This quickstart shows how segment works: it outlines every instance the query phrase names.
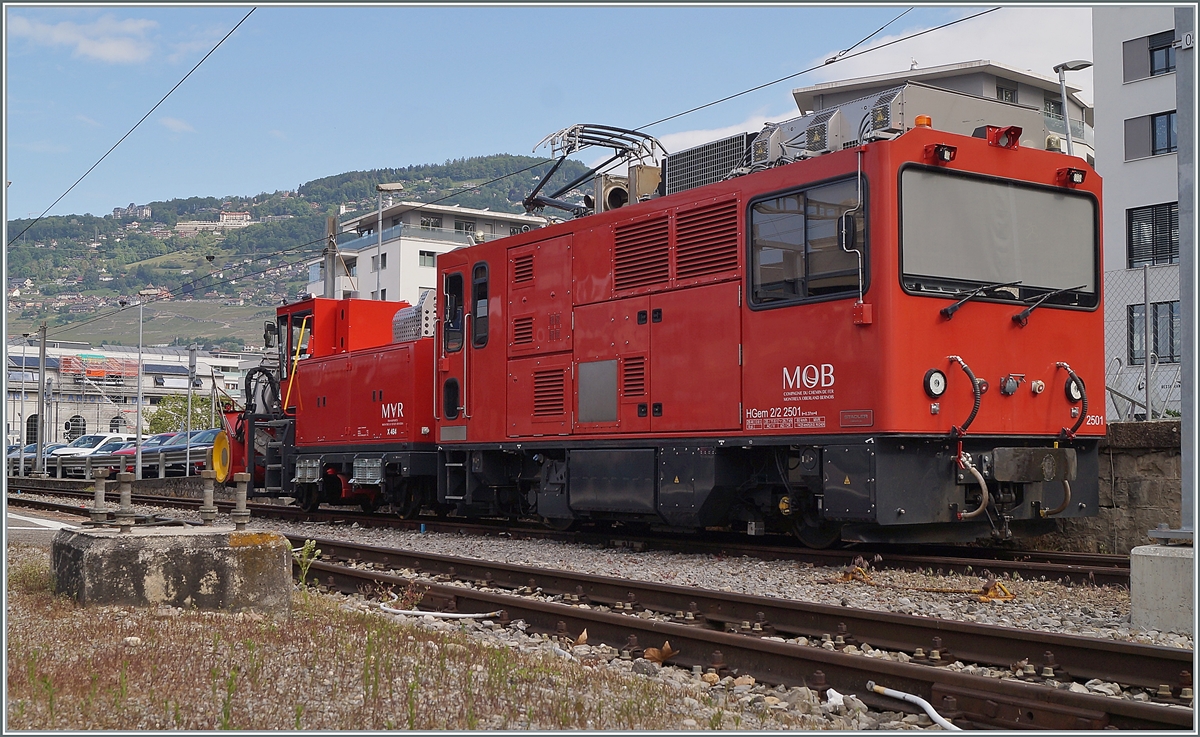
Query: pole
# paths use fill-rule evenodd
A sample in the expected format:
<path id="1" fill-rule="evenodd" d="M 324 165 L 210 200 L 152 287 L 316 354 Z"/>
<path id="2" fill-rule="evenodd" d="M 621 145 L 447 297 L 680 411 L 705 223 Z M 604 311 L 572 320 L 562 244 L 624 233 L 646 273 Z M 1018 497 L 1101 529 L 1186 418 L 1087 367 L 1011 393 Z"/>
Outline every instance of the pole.
<path id="1" fill-rule="evenodd" d="M 375 284 L 376 288 L 375 293 L 376 298 L 379 298 L 381 258 L 383 237 L 382 226 L 382 190 L 377 187 L 378 205 L 377 238 L 377 251 L 375 261 Z"/>
<path id="2" fill-rule="evenodd" d="M 24 450 L 28 442 L 26 425 L 25 406 L 25 399 L 27 383 L 27 367 L 26 352 L 29 334 L 27 332 L 24 336 L 24 342 L 22 346 L 22 380 L 21 403 L 20 418 L 21 416 L 20 435 L 20 456 L 19 461 L 20 465 L 19 476 L 25 476 L 25 454 Z"/>
<path id="3" fill-rule="evenodd" d="M 192 402 L 193 390 L 196 374 L 196 355 L 197 347 L 194 345 L 189 346 L 189 360 L 188 383 L 186 430 L 187 434 L 185 440 L 185 476 L 190 476 L 190 471 L 191 467 L 190 460 L 191 435 L 192 427 Z"/>
<path id="4" fill-rule="evenodd" d="M 47 327 L 44 321 L 39 328 L 39 375 L 38 410 L 36 428 L 36 455 L 34 461 L 34 471 L 41 474 L 44 470 L 44 461 L 43 457 L 45 420 L 45 390 L 46 339 Z"/>
<path id="5" fill-rule="evenodd" d="M 1073 157 L 1073 142 L 1068 111 L 1066 90 L 1065 83 L 1065 68 L 1061 66 L 1058 68 L 1063 117 L 1066 131 L 1067 149 L 1067 154 Z"/>
<path id="6" fill-rule="evenodd" d="M 330 299 L 337 299 L 340 295 L 335 294 L 337 281 L 335 272 L 337 251 L 336 234 L 336 217 L 330 215 L 327 219 L 327 243 L 323 252 L 325 272 L 323 296 Z"/>
<path id="7" fill-rule="evenodd" d="M 1189 539 L 1193 536 L 1194 526 L 1196 478 L 1196 363 L 1195 354 L 1196 303 L 1195 212 L 1195 151 L 1194 147 L 1195 123 L 1195 51 L 1191 44 L 1182 43 L 1185 38 L 1194 39 L 1195 24 L 1194 7 L 1181 7 L 1174 10 L 1176 34 L 1180 41 L 1176 59 L 1176 100 L 1179 140 L 1177 152 L 1179 220 L 1179 246 L 1181 358 L 1181 529 Z"/>
<path id="8" fill-rule="evenodd" d="M 143 340 L 143 303 L 139 300 L 139 328 L 138 351 L 137 389 L 135 465 L 136 479 L 142 480 L 142 439 L 143 369 L 142 344 Z"/>
<path id="9" fill-rule="evenodd" d="M 1144 334 L 1144 376 L 1146 411 L 1145 419 L 1148 421 L 1153 419 L 1151 400 L 1151 344 L 1150 335 L 1151 323 L 1150 314 L 1151 306 L 1148 287 L 1149 282 L 1148 275 L 1148 264 L 1143 269 L 1144 305 L 1144 318 L 1143 322 Z"/>

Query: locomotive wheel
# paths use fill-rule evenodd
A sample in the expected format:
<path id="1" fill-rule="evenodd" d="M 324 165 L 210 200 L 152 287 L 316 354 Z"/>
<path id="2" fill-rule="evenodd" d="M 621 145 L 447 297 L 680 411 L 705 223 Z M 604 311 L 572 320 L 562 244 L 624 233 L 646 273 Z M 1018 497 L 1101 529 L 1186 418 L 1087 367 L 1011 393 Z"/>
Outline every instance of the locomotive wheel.
<path id="1" fill-rule="evenodd" d="M 807 547 L 815 549 L 826 549 L 840 542 L 841 538 L 841 524 L 822 522 L 818 525 L 808 525 L 801 520 L 797 520 L 793 526 L 793 534 Z"/>
<path id="2" fill-rule="evenodd" d="M 578 525 L 578 520 L 572 519 L 550 518 L 542 517 L 542 524 L 553 531 L 564 532 L 574 529 Z"/>
<path id="3" fill-rule="evenodd" d="M 319 496 L 319 492 L 317 488 L 311 485 L 307 485 L 297 498 L 297 502 L 303 511 L 311 513 L 316 512 L 319 508 L 321 502 Z"/>
<path id="4" fill-rule="evenodd" d="M 414 519 L 422 509 L 422 497 L 419 488 L 415 488 L 417 482 L 409 481 L 401 486 L 394 505 L 396 514 L 403 519 Z"/>
<path id="5" fill-rule="evenodd" d="M 368 499 L 361 502 L 360 506 L 364 513 L 369 514 L 373 514 L 379 508 L 379 504 L 372 500 Z"/>

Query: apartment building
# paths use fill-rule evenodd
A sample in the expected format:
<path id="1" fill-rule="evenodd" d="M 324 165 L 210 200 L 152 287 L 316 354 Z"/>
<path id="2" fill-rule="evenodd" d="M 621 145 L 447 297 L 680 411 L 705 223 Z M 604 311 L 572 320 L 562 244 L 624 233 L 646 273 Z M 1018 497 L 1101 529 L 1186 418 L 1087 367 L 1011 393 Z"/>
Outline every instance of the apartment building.
<path id="1" fill-rule="evenodd" d="M 1092 10 L 1096 136 L 1096 168 L 1104 178 L 1104 234 L 1107 410 L 1110 421 L 1146 417 L 1147 395 L 1153 418 L 1178 413 L 1180 400 L 1179 223 L 1177 142 L 1175 10 L 1169 6 L 1142 5 L 1134 6 L 1097 6 Z"/>
<path id="2" fill-rule="evenodd" d="M 542 227 L 548 222 L 542 217 L 474 209 L 451 205 L 428 204 L 415 202 L 393 202 L 375 210 L 340 223 L 339 257 L 336 263 L 338 296 L 390 300 L 404 300 L 415 304 L 423 292 L 436 288 L 436 255 L 480 241 L 487 241 Z M 324 263 L 320 258 L 309 262 L 308 294 L 324 296 Z M 383 225 L 381 245 L 378 229 L 381 217 Z"/>

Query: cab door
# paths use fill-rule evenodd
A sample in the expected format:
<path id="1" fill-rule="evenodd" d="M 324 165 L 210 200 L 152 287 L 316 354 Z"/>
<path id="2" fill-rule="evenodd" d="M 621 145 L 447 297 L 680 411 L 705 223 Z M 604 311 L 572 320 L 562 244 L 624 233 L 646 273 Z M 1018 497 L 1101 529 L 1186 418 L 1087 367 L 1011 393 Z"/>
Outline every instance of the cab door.
<path id="1" fill-rule="evenodd" d="M 467 416 L 465 363 L 467 338 L 465 300 L 469 283 L 466 264 L 459 264 L 443 270 L 440 299 L 439 353 L 437 378 L 438 398 L 434 413 L 439 421 L 439 442 L 461 440 L 467 440 Z"/>

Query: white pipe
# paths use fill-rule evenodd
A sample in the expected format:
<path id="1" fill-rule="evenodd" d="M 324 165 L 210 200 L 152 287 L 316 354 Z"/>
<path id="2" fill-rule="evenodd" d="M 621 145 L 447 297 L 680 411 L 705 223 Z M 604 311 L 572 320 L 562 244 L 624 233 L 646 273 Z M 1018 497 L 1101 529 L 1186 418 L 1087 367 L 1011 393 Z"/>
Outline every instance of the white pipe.
<path id="1" fill-rule="evenodd" d="M 877 693 L 911 703 L 920 707 L 933 721 L 944 729 L 950 731 L 961 731 L 961 728 L 948 721 L 937 712 L 928 701 L 918 696 L 877 685 L 872 681 L 867 681 L 867 688 Z"/>
<path id="2" fill-rule="evenodd" d="M 400 610 L 389 607 L 383 603 L 379 603 L 380 609 L 388 613 L 412 616 L 430 616 L 441 619 L 485 619 L 491 617 L 499 616 L 502 611 L 475 614 L 465 613 L 437 612 L 433 612 L 418 610 Z M 396 601 L 399 597 L 393 593 L 392 595 L 392 601 Z"/>
<path id="3" fill-rule="evenodd" d="M 979 506 L 975 510 L 962 514 L 962 520 L 972 519 L 982 514 L 988 505 L 989 501 L 989 491 L 985 480 L 980 473 L 971 462 L 968 455 L 964 452 L 963 457 L 963 465 L 975 478 L 981 489 L 981 501 Z"/>

